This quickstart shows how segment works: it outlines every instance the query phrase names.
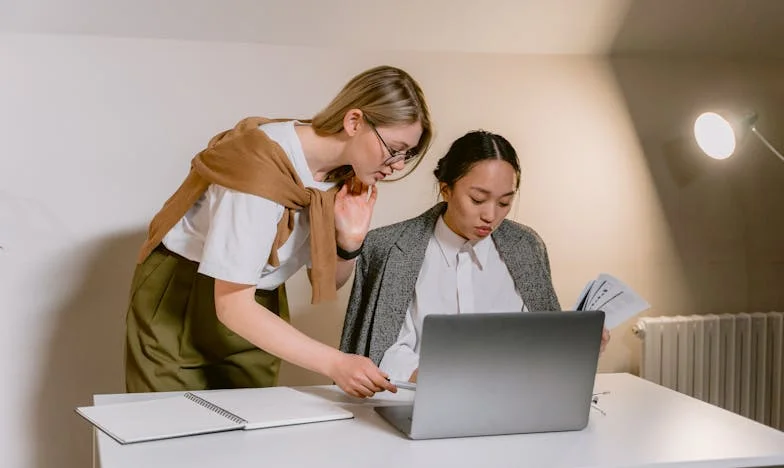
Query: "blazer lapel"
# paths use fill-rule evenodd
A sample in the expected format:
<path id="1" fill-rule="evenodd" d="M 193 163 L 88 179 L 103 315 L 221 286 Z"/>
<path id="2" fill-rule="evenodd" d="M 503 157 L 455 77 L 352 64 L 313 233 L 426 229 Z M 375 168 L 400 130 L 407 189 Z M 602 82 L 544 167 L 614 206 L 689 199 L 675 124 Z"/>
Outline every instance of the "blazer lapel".
<path id="1" fill-rule="evenodd" d="M 495 244 L 501 258 L 505 263 L 524 304 L 531 311 L 542 310 L 543 305 L 536 301 L 538 295 L 533 292 L 532 288 L 535 283 L 529 280 L 537 277 L 536 253 L 532 249 L 529 243 L 522 242 L 521 236 L 504 221 L 492 235 Z"/>
<path id="2" fill-rule="evenodd" d="M 379 363 L 384 351 L 395 343 L 405 319 L 408 307 L 413 298 L 418 275 L 424 261 L 425 253 L 434 229 L 435 223 L 443 210 L 445 204 L 441 203 L 416 218 L 412 219 L 401 232 L 395 242 L 391 245 L 384 271 L 371 333 L 370 358 Z"/>

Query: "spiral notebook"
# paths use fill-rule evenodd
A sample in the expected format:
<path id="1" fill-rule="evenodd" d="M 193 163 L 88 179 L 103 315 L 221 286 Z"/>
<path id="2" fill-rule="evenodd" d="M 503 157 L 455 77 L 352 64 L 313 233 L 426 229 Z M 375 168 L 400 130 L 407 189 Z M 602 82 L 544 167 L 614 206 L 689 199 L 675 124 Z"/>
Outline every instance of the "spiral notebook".
<path id="1" fill-rule="evenodd" d="M 239 389 L 189 392 L 182 395 L 152 400 L 75 408 L 76 412 L 102 431 L 120 443 L 125 444 L 234 430 L 248 430 L 353 418 L 353 413 L 321 398 L 286 387 Z"/>

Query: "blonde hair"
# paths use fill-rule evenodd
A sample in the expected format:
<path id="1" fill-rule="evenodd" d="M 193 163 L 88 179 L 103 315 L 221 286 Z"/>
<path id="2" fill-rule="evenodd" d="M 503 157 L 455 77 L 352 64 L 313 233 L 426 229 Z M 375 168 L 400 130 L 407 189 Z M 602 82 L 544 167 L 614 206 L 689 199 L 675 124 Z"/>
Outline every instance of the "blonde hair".
<path id="1" fill-rule="evenodd" d="M 379 66 L 363 72 L 353 77 L 327 106 L 312 119 L 311 124 L 316 133 L 322 135 L 331 135 L 339 133 L 343 130 L 344 115 L 351 109 L 359 109 L 372 124 L 379 126 L 405 125 L 420 122 L 423 131 L 416 149 L 420 160 L 429 147 L 433 136 L 430 114 L 423 92 L 417 82 L 407 73 L 401 69 L 389 66 Z M 344 166 L 331 171 L 327 176 L 327 180 L 342 181 L 354 175 L 351 166 Z"/>

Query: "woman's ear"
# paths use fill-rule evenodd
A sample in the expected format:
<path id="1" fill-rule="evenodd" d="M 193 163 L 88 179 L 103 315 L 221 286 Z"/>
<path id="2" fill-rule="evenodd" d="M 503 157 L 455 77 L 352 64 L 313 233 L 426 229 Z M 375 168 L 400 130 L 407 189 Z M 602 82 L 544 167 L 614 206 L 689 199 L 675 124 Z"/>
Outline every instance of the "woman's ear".
<path id="1" fill-rule="evenodd" d="M 346 112 L 343 121 L 343 128 L 347 135 L 352 136 L 356 134 L 360 130 L 363 123 L 363 112 L 359 109 L 351 109 Z"/>
<path id="2" fill-rule="evenodd" d="M 451 193 L 451 191 L 448 185 L 449 184 L 443 183 L 445 182 L 440 182 L 439 185 L 439 193 L 441 197 L 444 201 L 448 203 Z"/>

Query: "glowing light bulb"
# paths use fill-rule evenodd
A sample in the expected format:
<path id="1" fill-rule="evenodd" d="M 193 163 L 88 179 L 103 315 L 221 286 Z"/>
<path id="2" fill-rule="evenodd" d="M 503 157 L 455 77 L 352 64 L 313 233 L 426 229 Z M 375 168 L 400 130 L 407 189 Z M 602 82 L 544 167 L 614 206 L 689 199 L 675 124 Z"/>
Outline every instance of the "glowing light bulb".
<path id="1" fill-rule="evenodd" d="M 694 134 L 698 145 L 706 155 L 716 159 L 725 159 L 732 155 L 736 146 L 736 140 L 734 131 L 729 122 L 718 114 L 713 112 L 707 112 L 700 115 L 696 120 L 694 126 Z"/>

